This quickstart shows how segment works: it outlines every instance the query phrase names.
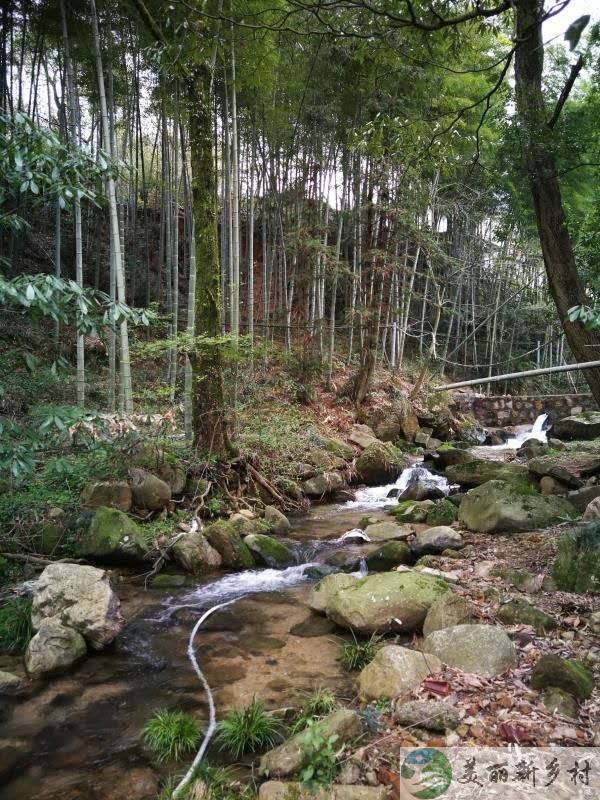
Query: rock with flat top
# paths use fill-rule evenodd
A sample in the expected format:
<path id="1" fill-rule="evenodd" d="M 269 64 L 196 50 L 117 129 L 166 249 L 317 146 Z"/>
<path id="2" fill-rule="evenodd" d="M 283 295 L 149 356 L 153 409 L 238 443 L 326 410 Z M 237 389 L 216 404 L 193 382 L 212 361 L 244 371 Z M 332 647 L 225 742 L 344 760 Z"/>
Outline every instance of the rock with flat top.
<path id="1" fill-rule="evenodd" d="M 423 652 L 437 656 L 444 663 L 467 672 L 482 676 L 491 677 L 499 674 L 516 665 L 516 653 L 514 645 L 505 632 L 500 627 L 478 624 L 461 624 L 452 627 L 438 630 L 428 635 L 423 644 Z"/>
<path id="2" fill-rule="evenodd" d="M 467 624 L 475 621 L 475 608 L 473 604 L 465 598 L 460 595 L 450 592 L 445 594 L 433 603 L 428 612 L 423 627 L 423 634 L 426 638 L 432 632 L 462 624 Z"/>
<path id="3" fill-rule="evenodd" d="M 363 531 L 369 538 L 371 542 L 381 542 L 391 540 L 403 540 L 408 538 L 413 532 L 413 526 L 406 524 L 399 524 L 393 521 L 381 521 L 367 526 Z"/>
<path id="4" fill-rule="evenodd" d="M 310 607 L 315 611 L 324 613 L 335 594 L 341 590 L 355 583 L 359 579 L 355 576 L 341 573 L 336 573 L 325 577 L 312 589 L 308 603 Z"/>
<path id="5" fill-rule="evenodd" d="M 360 672 L 359 681 L 360 695 L 366 702 L 385 698 L 389 699 L 404 696 L 419 686 L 424 679 L 440 671 L 442 667 L 442 663 L 437 657 L 426 655 L 424 653 L 395 645 L 388 645 L 380 649 L 373 660 Z"/>
<path id="6" fill-rule="evenodd" d="M 95 508 L 102 506 L 112 508 L 116 508 L 125 513 L 131 510 L 133 499 L 132 490 L 126 481 L 97 481 L 87 486 L 84 490 L 81 497 L 81 505 L 88 508 Z"/>
<path id="7" fill-rule="evenodd" d="M 348 437 L 349 441 L 356 445 L 362 449 L 366 449 L 370 445 L 376 442 L 379 442 L 373 430 L 368 425 L 360 424 L 355 424 L 352 429 Z"/>
<path id="8" fill-rule="evenodd" d="M 560 440 L 588 440 L 600 437 L 600 411 L 587 411 L 564 418 L 553 423 L 552 430 L 553 436 Z"/>
<path id="9" fill-rule="evenodd" d="M 418 554 L 439 554 L 444 550 L 448 548 L 460 548 L 463 544 L 463 538 L 459 532 L 448 526 L 439 525 L 417 533 L 412 545 L 414 552 Z"/>
<path id="10" fill-rule="evenodd" d="M 456 728 L 460 721 L 460 715 L 457 709 L 446 702 L 434 700 L 415 700 L 398 704 L 394 713 L 394 719 L 403 726 L 417 727 L 436 732 L 442 732 Z"/>

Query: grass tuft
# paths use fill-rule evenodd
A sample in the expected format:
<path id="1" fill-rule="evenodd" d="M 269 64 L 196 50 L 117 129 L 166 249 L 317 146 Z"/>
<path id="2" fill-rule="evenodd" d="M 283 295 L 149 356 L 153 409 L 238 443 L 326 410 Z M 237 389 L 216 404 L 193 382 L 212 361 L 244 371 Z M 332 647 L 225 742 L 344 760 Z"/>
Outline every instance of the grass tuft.
<path id="1" fill-rule="evenodd" d="M 273 747 L 276 743 L 281 732 L 281 723 L 265 713 L 263 704 L 255 699 L 251 704 L 241 711 L 236 710 L 232 711 L 218 724 L 216 740 L 222 750 L 228 750 L 238 758 L 246 753 L 259 752 Z"/>
<path id="2" fill-rule="evenodd" d="M 360 670 L 367 666 L 375 657 L 377 650 L 376 644 L 377 640 L 373 635 L 367 642 L 359 642 L 353 634 L 354 641 L 343 645 L 342 652 L 340 659 L 342 666 L 346 671 L 353 671 Z"/>
<path id="3" fill-rule="evenodd" d="M 176 711 L 160 710 L 151 717 L 143 728 L 142 735 L 147 748 L 155 755 L 160 762 L 171 760 L 178 761 L 195 750 L 199 737 L 198 725 L 192 715 L 182 711 Z"/>
<path id="4" fill-rule="evenodd" d="M 31 601 L 26 598 L 16 597 L 8 600 L 0 607 L 0 651 L 14 653 L 24 652 L 34 632 L 31 621 Z"/>
<path id="5" fill-rule="evenodd" d="M 307 698 L 303 704 L 292 727 L 292 733 L 296 733 L 306 728 L 309 720 L 311 720 L 328 715 L 333 711 L 337 703 L 335 694 L 327 688 L 319 687 L 311 694 Z"/>

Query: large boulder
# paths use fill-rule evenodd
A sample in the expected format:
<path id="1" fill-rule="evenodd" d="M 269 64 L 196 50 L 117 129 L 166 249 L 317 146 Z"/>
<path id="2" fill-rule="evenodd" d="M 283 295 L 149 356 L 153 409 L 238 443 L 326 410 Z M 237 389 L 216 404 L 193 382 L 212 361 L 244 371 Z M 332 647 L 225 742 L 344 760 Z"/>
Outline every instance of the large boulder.
<path id="1" fill-rule="evenodd" d="M 160 478 L 142 469 L 132 469 L 130 472 L 130 485 L 132 490 L 134 505 L 138 508 L 153 511 L 160 510 L 168 506 L 171 500 L 171 489 L 170 485 Z"/>
<path id="2" fill-rule="evenodd" d="M 502 481 L 493 480 L 468 491 L 459 508 L 459 520 L 470 530 L 480 532 L 514 532 L 540 529 L 578 516 L 578 512 L 565 498 L 557 496 L 543 496 L 534 490 L 528 487 Z"/>
<path id="3" fill-rule="evenodd" d="M 268 752 L 261 758 L 259 772 L 270 777 L 284 777 L 292 775 L 298 772 L 302 765 L 304 757 L 304 731 L 300 731 L 278 747 Z M 319 722 L 315 725 L 325 740 L 331 736 L 337 736 L 336 746 L 338 747 L 362 734 L 362 725 L 359 715 L 351 709 L 338 709 Z"/>
<path id="4" fill-rule="evenodd" d="M 29 642 L 25 655 L 25 665 L 28 672 L 32 677 L 42 677 L 56 674 L 65 670 L 84 657 L 87 651 L 85 640 L 79 632 L 71 628 L 63 626 L 57 620 L 47 620 L 42 623 L 37 632 Z"/>
<path id="5" fill-rule="evenodd" d="M 339 625 L 361 633 L 370 633 L 378 631 L 405 631 L 410 632 L 420 629 L 431 605 L 436 599 L 449 590 L 448 584 L 437 577 L 421 574 L 415 571 L 392 572 L 378 574 L 361 579 L 336 593 L 331 599 L 326 608 L 327 615 Z"/>
<path id="6" fill-rule="evenodd" d="M 475 609 L 472 603 L 460 595 L 448 592 L 433 603 L 428 612 L 423 625 L 423 634 L 425 637 L 435 631 L 464 624 L 470 624 L 476 620 Z"/>
<path id="7" fill-rule="evenodd" d="M 386 442 L 396 442 L 401 436 L 401 427 L 398 418 L 393 414 L 383 418 L 373 427 L 377 438 L 381 441 Z"/>
<path id="8" fill-rule="evenodd" d="M 413 532 L 412 526 L 404 524 L 399 524 L 394 521 L 383 521 L 374 523 L 367 526 L 364 531 L 369 538 L 371 542 L 378 542 L 390 540 L 399 540 L 408 538 Z"/>
<path id="9" fill-rule="evenodd" d="M 449 548 L 454 549 L 462 547 L 464 543 L 461 534 L 457 531 L 447 526 L 441 525 L 417 533 L 412 545 L 413 551 L 418 554 L 440 554 L 444 550 Z"/>
<path id="10" fill-rule="evenodd" d="M 222 558 L 218 551 L 212 547 L 201 531 L 190 531 L 179 538 L 170 549 L 176 562 L 188 572 L 194 574 L 204 574 L 219 568 L 222 563 Z"/>
<path id="11" fill-rule="evenodd" d="M 125 513 L 129 512 L 132 506 L 133 498 L 131 487 L 124 481 L 96 481 L 85 488 L 81 496 L 81 505 L 87 508 L 97 508 L 101 506 L 111 508 L 115 508 Z"/>
<path id="12" fill-rule="evenodd" d="M 563 440 L 588 440 L 600 437 L 600 411 L 588 411 L 561 419 L 553 423 L 552 430 L 553 437 Z"/>
<path id="13" fill-rule="evenodd" d="M 570 659 L 566 659 L 554 654 L 548 654 L 539 659 L 532 671 L 531 680 L 532 688 L 542 690 L 551 687 L 557 687 L 566 691 L 578 700 L 584 700 L 590 697 L 594 688 L 594 680 L 592 675 L 580 661 Z"/>
<path id="14" fill-rule="evenodd" d="M 343 469 L 347 466 L 345 460 L 339 456 L 337 456 L 324 449 L 315 448 L 305 453 L 304 459 L 306 463 L 320 470 L 330 470 Z"/>
<path id="15" fill-rule="evenodd" d="M 503 623 L 509 625 L 528 625 L 534 628 L 539 635 L 542 635 L 548 631 L 556 628 L 557 624 L 556 620 L 524 599 L 518 598 L 514 598 L 501 606 L 496 616 Z"/>
<path id="16" fill-rule="evenodd" d="M 346 487 L 346 483 L 343 477 L 339 472 L 331 471 L 326 472 L 304 481 L 301 484 L 302 492 L 311 499 L 321 499 L 327 496 L 333 495 Z"/>
<path id="17" fill-rule="evenodd" d="M 352 461 L 355 454 L 353 447 L 339 438 L 330 437 L 321 439 L 321 446 L 330 453 L 343 459 L 346 461 Z"/>
<path id="18" fill-rule="evenodd" d="M 389 513 L 395 517 L 400 523 L 420 523 L 425 522 L 429 514 L 435 507 L 435 503 L 431 500 L 415 501 L 407 500 L 401 502 L 389 510 Z"/>
<path id="19" fill-rule="evenodd" d="M 388 645 L 380 649 L 373 660 L 361 671 L 359 678 L 359 686 L 361 698 L 367 702 L 384 698 L 396 698 L 407 694 L 419 686 L 424 679 L 440 671 L 443 663 L 435 656 L 429 657 L 420 652 L 395 645 Z"/>
<path id="20" fill-rule="evenodd" d="M 257 562 L 266 566 L 273 568 L 284 568 L 296 562 L 293 553 L 284 545 L 272 537 L 261 534 L 250 534 L 243 539 L 244 543 L 254 555 Z"/>
<path id="21" fill-rule="evenodd" d="M 155 469 L 156 475 L 170 487 L 172 495 L 180 495 L 185 491 L 187 480 L 187 474 L 184 468 L 178 464 L 171 463 L 165 460 Z"/>
<path id="22" fill-rule="evenodd" d="M 407 486 L 398 496 L 398 501 L 409 500 L 414 500 L 419 501 L 427 499 L 439 499 L 444 497 L 444 491 L 440 488 L 439 483 L 433 475 L 427 470 L 421 467 L 417 467 L 411 471 Z"/>
<path id="23" fill-rule="evenodd" d="M 359 481 L 369 486 L 380 485 L 395 479 L 406 465 L 406 461 L 402 455 L 401 451 L 389 442 L 376 442 L 365 448 L 356 461 L 356 470 Z"/>
<path id="24" fill-rule="evenodd" d="M 530 472 L 537 477 L 549 476 L 572 488 L 577 488 L 581 486 L 585 478 L 600 472 L 600 453 L 572 452 L 573 453 L 565 452 L 531 459 L 527 465 Z"/>
<path id="25" fill-rule="evenodd" d="M 353 584 L 359 580 L 356 576 L 340 573 L 325 576 L 312 590 L 307 604 L 315 611 L 324 613 L 335 595 L 341 590 Z"/>
<path id="26" fill-rule="evenodd" d="M 124 621 L 120 611 L 120 601 L 111 586 L 108 574 L 103 570 L 89 566 L 56 562 L 46 567 L 36 583 L 33 596 L 31 618 L 34 629 L 40 629 L 44 623 L 51 621 L 79 632 L 92 648 L 99 650 L 114 640 L 123 628 Z"/>
<path id="27" fill-rule="evenodd" d="M 469 462 L 449 466 L 446 470 L 446 477 L 453 483 L 468 487 L 476 487 L 489 481 L 498 480 L 509 482 L 518 482 L 522 484 L 529 482 L 528 467 L 522 464 L 477 459 Z"/>
<path id="28" fill-rule="evenodd" d="M 264 512 L 264 521 L 269 526 L 270 532 L 279 535 L 283 535 L 287 533 L 291 530 L 291 525 L 287 517 L 274 506 L 266 506 Z"/>
<path id="29" fill-rule="evenodd" d="M 545 496 L 554 495 L 567 496 L 569 492 L 569 486 L 553 477 L 549 475 L 545 475 L 540 479 L 539 486 L 539 490 L 541 494 Z"/>
<path id="30" fill-rule="evenodd" d="M 502 673 L 516 664 L 516 654 L 514 645 L 502 629 L 494 626 L 478 624 L 461 624 L 453 627 L 440 629 L 429 634 L 423 642 L 423 652 L 437 656 L 440 660 L 449 666 L 482 676 L 491 677 Z"/>
<path id="31" fill-rule="evenodd" d="M 368 425 L 362 424 L 355 424 L 348 436 L 348 440 L 362 449 L 366 449 L 370 445 L 379 442 L 373 430 Z"/>
<path id="32" fill-rule="evenodd" d="M 388 571 L 401 564 L 409 564 L 412 560 L 412 551 L 407 543 L 400 541 L 388 541 L 374 551 L 370 552 L 366 559 L 367 567 L 369 571 L 377 572 L 382 571 Z"/>
<path id="33" fill-rule="evenodd" d="M 438 447 L 436 451 L 432 456 L 434 462 L 438 468 L 446 468 L 453 465 L 458 465 L 478 460 L 466 447 L 450 443 L 445 443 Z"/>
<path id="34" fill-rule="evenodd" d="M 559 541 L 558 549 L 553 566 L 552 576 L 558 589 L 565 591 L 582 593 L 587 592 L 600 593 L 600 521 L 586 523 L 575 528 L 563 536 Z"/>
<path id="35" fill-rule="evenodd" d="M 220 554 L 223 566 L 232 569 L 252 569 L 255 565 L 254 557 L 238 531 L 235 522 L 220 520 L 206 527 L 203 532 L 210 545 Z"/>
<path id="36" fill-rule="evenodd" d="M 535 438 L 531 438 L 524 441 L 517 451 L 516 455 L 520 458 L 527 460 L 533 459 L 545 455 L 549 448 L 548 444 Z"/>
<path id="37" fill-rule="evenodd" d="M 590 485 L 568 492 L 567 499 L 583 514 L 590 502 L 600 496 L 600 485 Z"/>
<path id="38" fill-rule="evenodd" d="M 146 537 L 141 527 L 132 519 L 116 508 L 98 507 L 87 530 L 82 537 L 78 545 L 78 553 L 85 557 L 116 564 L 125 564 L 138 563 L 144 561 L 149 549 Z"/>

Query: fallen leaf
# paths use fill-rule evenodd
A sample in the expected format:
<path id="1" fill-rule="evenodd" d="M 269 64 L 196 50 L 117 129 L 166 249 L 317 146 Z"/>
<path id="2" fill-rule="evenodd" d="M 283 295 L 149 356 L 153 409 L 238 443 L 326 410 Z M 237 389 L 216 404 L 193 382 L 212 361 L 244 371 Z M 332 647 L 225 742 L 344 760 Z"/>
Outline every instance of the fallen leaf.
<path id="1" fill-rule="evenodd" d="M 422 688 L 432 694 L 439 696 L 447 696 L 450 692 L 450 684 L 446 681 L 431 679 L 425 679 L 422 684 Z"/>

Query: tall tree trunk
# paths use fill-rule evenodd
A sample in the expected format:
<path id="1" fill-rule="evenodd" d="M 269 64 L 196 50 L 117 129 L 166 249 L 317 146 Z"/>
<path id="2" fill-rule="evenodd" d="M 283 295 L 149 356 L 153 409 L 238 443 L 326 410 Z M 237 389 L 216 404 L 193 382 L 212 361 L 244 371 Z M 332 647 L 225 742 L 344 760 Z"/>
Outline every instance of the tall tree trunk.
<path id="1" fill-rule="evenodd" d="M 588 331 L 579 322 L 571 323 L 567 315 L 569 308 L 586 303 L 585 292 L 576 267 L 572 244 L 568 230 L 558 180 L 552 130 L 548 125 L 542 86 L 544 55 L 542 32 L 543 0 L 519 0 L 515 3 L 517 48 L 515 55 L 515 81 L 517 108 L 521 123 L 524 165 L 531 192 L 549 288 L 557 308 L 566 337 L 573 355 L 579 363 L 600 358 L 600 339 L 597 334 Z M 585 370 L 586 380 L 596 401 L 600 404 L 600 369 Z"/>

